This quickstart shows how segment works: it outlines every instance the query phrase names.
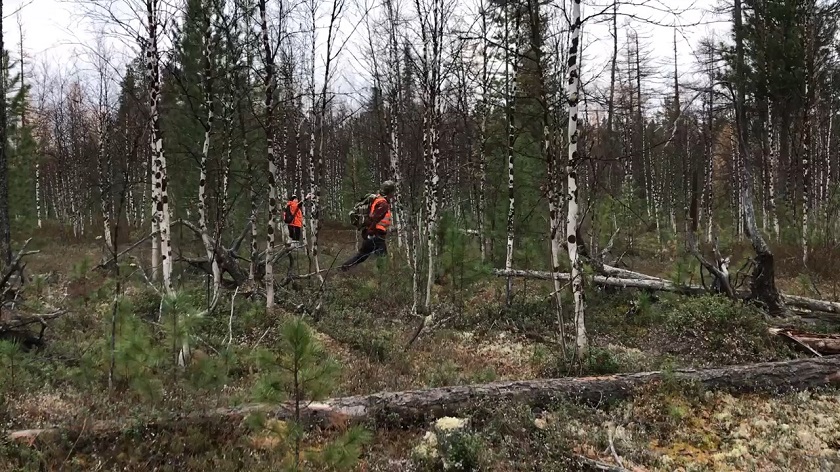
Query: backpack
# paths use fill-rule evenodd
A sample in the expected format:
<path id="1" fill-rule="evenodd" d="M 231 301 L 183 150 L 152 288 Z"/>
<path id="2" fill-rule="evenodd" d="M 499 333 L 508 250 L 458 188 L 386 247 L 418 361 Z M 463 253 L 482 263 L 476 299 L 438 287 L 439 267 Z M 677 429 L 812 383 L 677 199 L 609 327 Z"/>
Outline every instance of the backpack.
<path id="1" fill-rule="evenodd" d="M 290 206 L 287 204 L 284 210 L 283 215 L 283 219 L 285 224 L 290 224 L 293 222 L 295 215 L 290 210 Z M 298 211 L 300 211 L 300 207 L 298 207 Z"/>
<path id="2" fill-rule="evenodd" d="M 365 227 L 369 219 L 371 205 L 376 197 L 376 194 L 367 194 L 357 202 L 349 213 L 349 221 L 351 225 L 358 229 L 361 229 Z"/>

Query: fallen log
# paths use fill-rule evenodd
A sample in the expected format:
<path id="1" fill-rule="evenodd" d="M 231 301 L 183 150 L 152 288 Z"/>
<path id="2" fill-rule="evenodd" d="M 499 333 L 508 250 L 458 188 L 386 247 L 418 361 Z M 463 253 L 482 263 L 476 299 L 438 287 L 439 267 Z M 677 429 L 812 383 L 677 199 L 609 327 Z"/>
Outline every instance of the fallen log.
<path id="1" fill-rule="evenodd" d="M 322 424 L 339 424 L 345 421 L 377 420 L 389 424 L 411 425 L 450 415 L 464 414 L 466 408 L 477 403 L 488 402 L 494 404 L 507 401 L 521 402 L 534 406 L 548 406 L 560 399 L 596 405 L 607 401 L 628 398 L 640 387 L 661 380 L 664 376 L 677 381 L 699 383 L 704 389 L 729 391 L 733 393 L 756 392 L 780 393 L 785 391 L 810 389 L 840 384 L 840 355 L 817 358 L 722 367 L 702 370 L 684 369 L 665 374 L 660 371 L 591 377 L 546 379 L 523 381 L 511 381 L 395 392 L 387 392 L 337 398 L 301 406 L 301 414 L 304 421 Z M 190 425 L 198 426 L 223 423 L 233 427 L 254 412 L 285 421 L 294 417 L 294 403 L 286 403 L 278 405 L 254 404 L 151 419 L 141 422 L 147 430 Z M 73 427 L 55 427 L 8 432 L 6 438 L 32 444 L 37 438 L 78 437 L 80 429 Z M 128 429 L 137 430 L 138 421 L 86 421 L 85 434 L 110 438 Z"/>
<path id="2" fill-rule="evenodd" d="M 665 281 L 665 279 L 633 271 L 612 266 L 605 264 L 601 264 L 604 272 L 602 275 L 611 277 L 615 277 L 631 279 L 651 280 L 660 281 Z"/>
<path id="3" fill-rule="evenodd" d="M 840 335 L 836 334 L 827 334 L 806 332 L 792 329 L 770 328 L 769 333 L 787 338 L 805 347 L 818 355 L 831 355 L 840 354 Z"/>
<path id="4" fill-rule="evenodd" d="M 697 285 L 679 285 L 664 279 L 638 279 L 611 277 L 596 275 L 590 278 L 596 285 L 624 288 L 633 288 L 676 293 L 686 295 L 699 295 L 712 293 L 707 288 Z M 792 295 L 781 294 L 782 300 L 790 307 L 833 314 L 840 314 L 840 303 L 814 299 Z M 493 274 L 497 276 L 529 278 L 543 280 L 551 280 L 555 278 L 564 281 L 569 281 L 572 276 L 568 273 L 552 273 L 547 271 L 525 270 L 512 270 L 494 269 Z M 739 291 L 735 293 L 738 298 L 746 298 L 750 296 L 750 291 Z"/>
<path id="5" fill-rule="evenodd" d="M 67 311 L 61 310 L 50 314 L 36 315 L 25 315 L 10 309 L 5 309 L 0 315 L 0 340 L 10 341 L 19 344 L 26 352 L 36 347 L 43 347 L 44 343 L 44 336 L 47 326 L 46 320 L 54 319 L 64 315 Z M 40 330 L 37 338 L 26 326 L 35 323 L 40 323 Z"/>
<path id="6" fill-rule="evenodd" d="M 792 295 L 781 294 L 782 299 L 786 305 L 809 310 L 836 314 L 840 314 L 840 303 L 827 301 Z"/>
<path id="7" fill-rule="evenodd" d="M 47 314 L 36 314 L 34 315 L 24 314 L 11 310 L 6 309 L 3 317 L 0 321 L 0 332 L 7 330 L 17 329 L 30 324 L 37 323 L 44 325 L 46 321 L 60 317 L 68 312 L 65 310 L 59 310 L 55 312 Z"/>
<path id="8" fill-rule="evenodd" d="M 153 231 L 129 246 L 129 247 L 121 251 L 114 257 L 109 257 L 104 259 L 96 266 L 90 270 L 93 271 L 105 268 L 113 264 L 115 259 L 119 260 L 122 256 L 130 252 L 142 244 L 146 241 L 158 235 L 160 231 Z"/>
<path id="9" fill-rule="evenodd" d="M 650 279 L 628 278 L 611 277 L 599 275 L 594 275 L 590 280 L 599 285 L 626 288 L 635 288 L 671 292 L 689 295 L 696 295 L 710 293 L 707 289 L 701 286 L 693 285 L 677 285 L 667 280 L 654 278 Z M 553 280 L 554 278 L 564 281 L 569 281 L 572 276 L 568 273 L 553 273 L 544 271 L 528 270 L 512 270 L 494 269 L 493 274 L 499 276 L 528 278 L 544 280 Z"/>

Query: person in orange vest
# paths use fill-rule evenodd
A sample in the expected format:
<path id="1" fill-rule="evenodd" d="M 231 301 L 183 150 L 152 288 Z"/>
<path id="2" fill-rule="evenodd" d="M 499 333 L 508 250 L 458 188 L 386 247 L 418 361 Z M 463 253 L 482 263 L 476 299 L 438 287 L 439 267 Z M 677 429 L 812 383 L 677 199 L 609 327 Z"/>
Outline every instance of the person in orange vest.
<path id="1" fill-rule="evenodd" d="M 291 195 L 286 207 L 284 214 L 284 220 L 287 224 L 290 238 L 293 241 L 300 243 L 302 238 L 303 217 L 302 212 L 302 206 L 297 195 Z"/>
<path id="2" fill-rule="evenodd" d="M 374 199 L 370 206 L 370 212 L 366 226 L 362 230 L 362 236 L 363 240 L 358 252 L 339 267 L 339 271 L 347 271 L 352 267 L 367 260 L 373 254 L 380 256 L 387 254 L 386 238 L 392 222 L 391 204 L 390 200 L 395 194 L 396 186 L 393 181 L 388 180 L 382 184 L 379 192 Z"/>

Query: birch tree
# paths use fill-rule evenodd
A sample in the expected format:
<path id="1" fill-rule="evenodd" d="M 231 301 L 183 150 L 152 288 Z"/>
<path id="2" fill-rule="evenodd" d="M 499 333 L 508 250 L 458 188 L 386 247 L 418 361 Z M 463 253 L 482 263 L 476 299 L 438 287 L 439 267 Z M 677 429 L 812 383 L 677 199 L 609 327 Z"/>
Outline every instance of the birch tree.
<path id="1" fill-rule="evenodd" d="M 431 0 L 431 6 L 421 4 L 421 0 L 415 0 L 415 5 L 420 21 L 422 48 L 421 66 L 423 114 L 423 142 L 425 169 L 425 183 L 424 188 L 426 217 L 427 275 L 425 297 L 425 308 L 429 312 L 432 302 L 432 287 L 434 283 L 435 265 L 437 250 L 437 226 L 439 217 L 438 213 L 440 205 L 439 172 L 441 108 L 443 35 L 449 12 L 444 0 Z"/>
<path id="2" fill-rule="evenodd" d="M 505 91 L 507 131 L 507 193 L 508 199 L 507 230 L 507 237 L 505 267 L 508 271 L 512 269 L 513 262 L 514 242 L 515 200 L 514 176 L 516 132 L 515 127 L 515 120 L 517 85 L 517 73 L 519 34 L 519 16 L 518 5 L 511 6 L 504 4 L 504 37 L 505 59 Z M 507 279 L 506 294 L 506 301 L 509 306 L 511 301 L 512 277 Z M 514 38 L 510 38 L 510 19 L 511 9 L 515 17 L 513 28 Z"/>
<path id="3" fill-rule="evenodd" d="M 266 0 L 258 0 L 260 19 L 261 43 L 263 50 L 263 59 L 264 75 L 263 79 L 264 95 L 264 118 L 263 125 L 265 129 L 268 167 L 268 205 L 267 246 L 265 254 L 265 277 L 267 304 L 267 309 L 272 309 L 274 305 L 274 286 L 273 259 L 275 247 L 275 234 L 278 216 L 277 171 L 276 167 L 273 128 L 273 101 L 275 89 L 274 66 L 274 56 L 269 38 L 268 23 Z"/>
<path id="4" fill-rule="evenodd" d="M 215 243 L 211 239 L 208 231 L 206 194 L 207 180 L 207 167 L 214 121 L 213 68 L 212 52 L 213 48 L 212 4 L 207 0 L 203 6 L 204 33 L 202 43 L 202 53 L 203 69 L 202 73 L 203 105 L 206 115 L 206 120 L 203 124 L 204 128 L 204 139 L 200 161 L 200 170 L 198 196 L 199 226 L 202 240 L 209 263 L 211 267 L 213 279 L 213 299 L 217 298 L 221 287 L 222 274 L 215 253 Z"/>
<path id="5" fill-rule="evenodd" d="M 146 10 L 147 14 L 146 31 L 147 35 L 144 39 L 144 45 L 146 60 L 146 73 L 149 86 L 149 99 L 151 114 L 151 135 L 153 186 L 152 200 L 155 207 L 154 217 L 159 228 L 160 240 L 160 253 L 164 288 L 167 294 L 173 295 L 172 274 L 171 227 L 169 203 L 167 186 L 168 182 L 166 162 L 160 125 L 160 99 L 161 89 L 160 60 L 158 52 L 158 0 L 146 0 Z M 153 249 L 153 271 L 156 264 L 155 255 Z"/>
<path id="6" fill-rule="evenodd" d="M 572 0 L 571 35 L 568 64 L 568 158 L 566 167 L 567 183 L 567 222 L 566 226 L 567 242 L 567 248 L 571 265 L 572 289 L 575 307 L 576 349 L 578 358 L 588 345 L 584 316 L 585 312 L 584 281 L 582 262 L 578 249 L 578 221 L 579 195 L 577 167 L 580 161 L 580 157 L 578 153 L 578 112 L 580 79 L 579 74 L 579 47 L 581 24 L 581 0 Z"/>
<path id="7" fill-rule="evenodd" d="M 399 248 L 407 248 L 406 236 L 403 223 L 404 216 L 400 201 L 403 176 L 402 178 L 400 157 L 402 143 L 400 139 L 400 119 L 402 112 L 403 99 L 402 92 L 402 74 L 400 60 L 400 46 L 396 32 L 400 22 L 400 14 L 395 0 L 385 0 L 384 4 L 386 12 L 387 27 L 388 75 L 390 84 L 388 116 L 390 147 L 389 151 L 391 179 L 395 182 L 396 190 L 392 202 L 392 213 L 394 225 L 397 235 Z"/>

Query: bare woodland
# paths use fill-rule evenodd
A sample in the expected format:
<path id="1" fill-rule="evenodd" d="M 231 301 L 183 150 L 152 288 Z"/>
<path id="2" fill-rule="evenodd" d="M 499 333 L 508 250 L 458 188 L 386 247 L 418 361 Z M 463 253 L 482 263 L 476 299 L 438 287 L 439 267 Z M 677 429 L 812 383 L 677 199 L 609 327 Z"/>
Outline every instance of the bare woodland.
<path id="1" fill-rule="evenodd" d="M 149 434 L 202 430 L 223 451 L 237 437 L 267 433 L 275 442 L 238 463 L 296 470 L 389 470 L 376 448 L 397 424 L 407 430 L 491 404 L 518 404 L 543 413 L 525 423 L 543 435 L 569 426 L 555 403 L 600 409 L 606 401 L 678 411 L 669 398 L 679 395 L 699 418 L 714 394 L 685 401 L 692 388 L 794 402 L 791 391 L 833 388 L 840 377 L 840 297 L 837 293 L 840 168 L 840 5 L 826 0 L 721 0 L 704 6 L 636 0 L 479 0 L 466 4 L 448 0 L 184 0 L 74 1 L 95 39 L 79 48 L 79 63 L 50 64 L 26 52 L 25 22 L 15 32 L 2 12 L 3 96 L 0 106 L 0 322 L 4 439 L 15 452 L 9 470 L 33 464 L 21 450 L 36 450 L 43 468 L 96 459 L 110 467 L 140 466 L 102 445 L 124 437 L 134 420 Z M 675 470 L 669 454 L 619 443 L 612 429 L 595 440 L 556 433 L 550 454 L 508 460 L 538 467 L 566 458 L 582 470 Z M 336 269 L 361 240 L 346 218 L 354 203 L 388 179 L 396 183 L 387 256 L 370 259 L 347 276 Z M 432 460 L 407 452 L 400 465 L 491 470 L 489 425 L 470 422 L 470 432 L 439 434 Z M 26 415 L 47 394 L 73 401 L 95 391 L 84 403 L 102 414 Z M 302 198 L 303 244 L 292 244 L 282 214 L 291 195 Z M 686 460 L 718 471 L 722 465 L 705 456 L 724 449 L 721 441 L 694 447 Z M 474 363 L 493 375 L 422 377 L 444 365 L 466 373 Z M 773 453 L 750 462 L 739 455 L 728 466 L 767 470 Z M 726 26 L 723 36 L 696 36 L 709 17 Z M 498 356 L 483 343 L 498 334 L 505 351 Z M 671 43 L 652 42 L 645 31 L 668 31 Z M 528 362 L 518 358 L 510 336 L 531 353 Z M 835 446 L 840 434 L 836 428 L 819 439 Z M 396 451 L 407 433 L 392 433 Z M 701 10 L 696 24 L 680 21 Z M 630 348 L 643 361 L 627 361 Z M 20 51 L 9 48 L 18 34 Z"/>

